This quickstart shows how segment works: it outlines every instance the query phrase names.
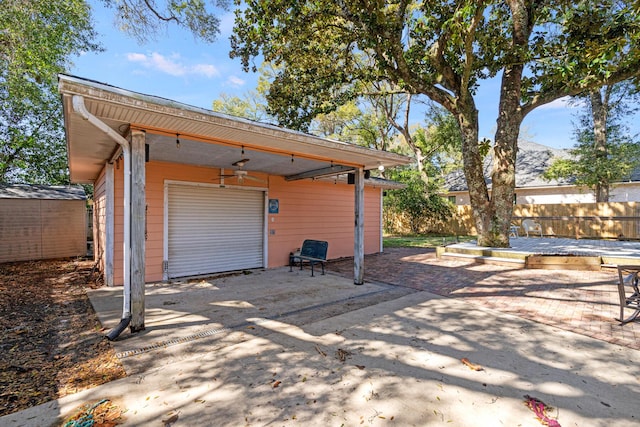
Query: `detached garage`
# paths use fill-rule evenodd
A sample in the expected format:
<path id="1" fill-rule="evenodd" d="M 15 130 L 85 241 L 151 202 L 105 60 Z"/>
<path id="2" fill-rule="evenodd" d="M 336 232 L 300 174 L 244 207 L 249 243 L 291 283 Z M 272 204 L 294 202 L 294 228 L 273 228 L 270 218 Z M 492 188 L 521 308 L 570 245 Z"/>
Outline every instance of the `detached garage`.
<path id="1" fill-rule="evenodd" d="M 0 263 L 5 262 L 72 257 L 85 255 L 87 250 L 86 197 L 83 187 L 75 186 L 9 185 L 0 183 Z"/>
<path id="2" fill-rule="evenodd" d="M 354 257 L 354 283 L 358 285 L 364 282 L 364 255 L 382 251 L 382 196 L 385 189 L 403 188 L 397 183 L 371 177 L 369 171 L 404 165 L 411 161 L 408 157 L 226 115 L 153 96 L 133 92 L 74 76 L 59 75 L 59 88 L 62 98 L 71 182 L 94 184 L 94 253 L 107 285 L 124 285 L 124 317 L 131 317 L 131 330 L 144 329 L 144 283 L 239 270 L 287 266 L 290 252 L 299 248 L 305 239 L 328 241 L 328 259 Z"/>

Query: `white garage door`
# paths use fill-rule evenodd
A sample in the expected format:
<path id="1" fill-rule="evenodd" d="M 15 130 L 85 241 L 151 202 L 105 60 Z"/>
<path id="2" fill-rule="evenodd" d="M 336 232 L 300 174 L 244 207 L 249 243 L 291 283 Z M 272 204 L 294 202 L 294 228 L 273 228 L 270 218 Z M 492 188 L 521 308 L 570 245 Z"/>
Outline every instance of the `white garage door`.
<path id="1" fill-rule="evenodd" d="M 168 265 L 166 266 L 168 278 L 172 278 L 262 267 L 264 266 L 263 246 L 264 232 L 264 193 L 259 191 L 179 184 L 168 184 L 168 199 L 167 226 Z"/>

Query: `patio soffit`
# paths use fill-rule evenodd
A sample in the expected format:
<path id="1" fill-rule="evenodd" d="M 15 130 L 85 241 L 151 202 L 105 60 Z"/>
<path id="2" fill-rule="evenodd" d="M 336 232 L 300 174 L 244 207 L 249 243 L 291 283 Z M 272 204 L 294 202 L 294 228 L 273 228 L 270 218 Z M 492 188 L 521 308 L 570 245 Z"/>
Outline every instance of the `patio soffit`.
<path id="1" fill-rule="evenodd" d="M 410 163 L 409 157 L 337 141 L 325 139 L 271 125 L 234 117 L 158 97 L 140 94 L 93 81 L 66 75 L 59 75 L 59 90 L 62 96 L 69 164 L 72 183 L 91 183 L 97 178 L 105 163 L 115 156 L 119 147 L 117 143 L 74 111 L 72 100 L 74 95 L 82 96 L 87 110 L 125 138 L 131 129 L 145 130 L 149 149 L 149 160 L 206 167 L 244 170 L 301 179 L 341 173 L 357 168 L 372 170 L 382 166 L 389 168 Z M 241 167 L 236 162 L 248 159 Z"/>

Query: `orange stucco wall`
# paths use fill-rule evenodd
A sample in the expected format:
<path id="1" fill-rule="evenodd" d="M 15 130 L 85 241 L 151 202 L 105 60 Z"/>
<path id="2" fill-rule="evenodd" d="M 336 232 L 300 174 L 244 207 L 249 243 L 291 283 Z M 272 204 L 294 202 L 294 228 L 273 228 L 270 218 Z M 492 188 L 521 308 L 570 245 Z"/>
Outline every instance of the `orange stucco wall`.
<path id="1" fill-rule="evenodd" d="M 289 252 L 300 247 L 305 238 L 329 241 L 328 259 L 332 259 L 354 255 L 354 210 L 355 198 L 353 185 L 341 184 L 325 181 L 315 181 L 307 180 L 288 182 L 281 177 L 271 177 L 268 196 L 279 201 L 279 214 L 268 214 L 269 267 L 287 265 Z M 380 251 L 380 188 L 365 187 L 365 253 L 374 253 Z"/>
<path id="2" fill-rule="evenodd" d="M 106 247 L 105 234 L 106 214 L 105 173 L 104 169 L 94 184 L 93 205 L 93 231 L 94 253 L 97 254 L 95 257 L 99 264 L 100 271 L 104 271 L 104 256 L 100 256 L 104 253 Z"/>
<path id="3" fill-rule="evenodd" d="M 288 265 L 289 252 L 299 247 L 306 238 L 329 241 L 328 259 L 353 256 L 354 220 L 354 186 L 328 181 L 317 181 L 307 180 L 288 182 L 281 177 L 263 175 L 264 187 L 269 199 L 279 199 L 279 213 L 267 215 L 267 234 L 268 268 Z M 163 280 L 162 266 L 164 250 L 164 224 L 165 206 L 164 193 L 165 181 L 175 181 L 214 184 L 218 183 L 219 169 L 200 167 L 150 161 L 146 166 L 147 231 L 145 276 L 147 282 Z M 365 190 L 365 253 L 379 252 L 381 233 L 381 189 L 367 186 Z M 123 201 L 123 166 L 116 164 L 114 176 L 115 195 L 114 284 L 122 284 Z M 256 187 L 256 182 L 246 181 L 245 186 Z M 104 216 L 97 217 L 104 222 Z"/>

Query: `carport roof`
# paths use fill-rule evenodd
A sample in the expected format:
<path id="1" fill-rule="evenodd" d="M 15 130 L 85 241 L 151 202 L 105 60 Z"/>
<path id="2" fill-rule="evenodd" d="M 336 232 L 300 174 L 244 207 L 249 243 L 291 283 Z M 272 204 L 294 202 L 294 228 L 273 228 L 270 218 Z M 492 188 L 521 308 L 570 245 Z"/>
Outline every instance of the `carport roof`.
<path id="1" fill-rule="evenodd" d="M 82 96 L 87 110 L 121 135 L 126 136 L 131 129 L 145 130 L 150 160 L 209 167 L 235 169 L 234 162 L 243 159 L 251 160 L 244 169 L 274 175 L 284 176 L 289 179 L 319 176 L 334 170 L 343 172 L 354 168 L 377 169 L 381 166 L 388 168 L 408 164 L 411 160 L 405 156 L 338 141 L 326 139 L 272 125 L 235 117 L 157 97 L 133 92 L 90 80 L 68 75 L 59 75 L 59 90 L 62 96 L 71 182 L 90 183 L 97 178 L 105 163 L 115 156 L 119 147 L 116 142 L 96 128 L 74 111 L 72 100 L 74 95 Z"/>

